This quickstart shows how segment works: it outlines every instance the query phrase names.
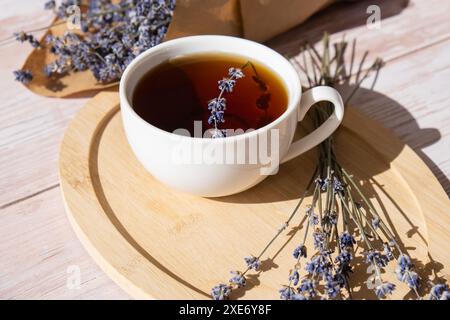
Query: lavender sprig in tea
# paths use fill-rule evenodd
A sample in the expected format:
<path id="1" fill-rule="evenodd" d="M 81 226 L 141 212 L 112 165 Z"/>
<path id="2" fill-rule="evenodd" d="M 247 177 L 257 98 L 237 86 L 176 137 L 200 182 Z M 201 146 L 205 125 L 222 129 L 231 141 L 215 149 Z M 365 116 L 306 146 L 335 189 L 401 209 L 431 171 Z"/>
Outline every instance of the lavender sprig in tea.
<path id="1" fill-rule="evenodd" d="M 264 80 L 259 76 L 253 63 L 248 60 L 241 68 L 232 67 L 228 69 L 228 77 L 224 77 L 223 79 L 218 81 L 218 85 L 219 93 L 218 97 L 211 99 L 208 103 L 208 110 L 210 111 L 210 115 L 208 119 L 208 124 L 213 125 L 211 137 L 214 138 L 221 138 L 227 135 L 227 129 L 219 129 L 219 125 L 225 122 L 224 116 L 227 105 L 227 101 L 223 94 L 228 93 L 232 93 L 237 81 L 245 76 L 243 70 L 248 67 L 252 68 L 254 74 L 251 78 L 259 88 L 260 94 L 255 103 L 257 108 L 265 111 L 267 116 L 267 110 L 271 96 L 271 92 L 268 92 L 268 88 Z"/>
<path id="2" fill-rule="evenodd" d="M 240 68 L 231 67 L 228 73 L 229 77 L 218 81 L 218 87 L 220 91 L 219 96 L 213 99 L 208 102 L 208 111 L 209 109 L 211 114 L 207 122 L 215 127 L 212 133 L 212 138 L 218 138 L 226 136 L 226 130 L 219 130 L 219 124 L 225 122 L 224 115 L 226 108 L 226 98 L 223 97 L 224 93 L 230 93 L 232 92 L 237 80 L 243 78 L 244 74 Z"/>

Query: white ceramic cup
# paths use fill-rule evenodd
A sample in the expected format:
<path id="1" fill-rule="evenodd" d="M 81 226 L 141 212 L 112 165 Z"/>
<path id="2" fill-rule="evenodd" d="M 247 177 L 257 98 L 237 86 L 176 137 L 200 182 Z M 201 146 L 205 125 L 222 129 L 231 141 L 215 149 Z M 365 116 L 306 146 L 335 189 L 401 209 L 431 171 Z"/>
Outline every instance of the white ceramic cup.
<path id="1" fill-rule="evenodd" d="M 313 88 L 302 94 L 300 81 L 297 72 L 285 58 L 270 48 L 255 42 L 239 38 L 224 36 L 206 35 L 180 38 L 162 43 L 146 51 L 133 60 L 123 73 L 120 84 L 120 104 L 124 127 L 128 141 L 135 155 L 145 168 L 156 178 L 165 184 L 181 191 L 205 197 L 217 197 L 229 195 L 243 191 L 255 185 L 271 174 L 277 173 L 278 165 L 277 160 L 282 163 L 296 157 L 317 145 L 333 133 L 343 119 L 344 107 L 339 93 L 334 88 L 323 86 Z M 277 119 L 264 127 L 243 134 L 214 139 L 184 136 L 164 131 L 143 120 L 132 108 L 132 95 L 137 84 L 144 74 L 156 66 L 170 59 L 199 53 L 221 53 L 237 55 L 265 65 L 280 77 L 287 91 L 288 97 L 288 105 L 286 111 Z M 292 142 L 298 122 L 302 120 L 311 106 L 320 101 L 330 101 L 334 106 L 334 113 L 316 130 L 297 141 Z M 225 158 L 234 152 L 234 161 L 218 161 L 217 153 L 210 150 L 224 150 Z M 185 157 L 180 161 L 180 150 L 190 150 L 196 154 Z M 263 149 L 270 155 L 272 162 L 268 162 L 266 157 L 259 157 Z M 153 106 L 158 109 L 165 106 Z"/>

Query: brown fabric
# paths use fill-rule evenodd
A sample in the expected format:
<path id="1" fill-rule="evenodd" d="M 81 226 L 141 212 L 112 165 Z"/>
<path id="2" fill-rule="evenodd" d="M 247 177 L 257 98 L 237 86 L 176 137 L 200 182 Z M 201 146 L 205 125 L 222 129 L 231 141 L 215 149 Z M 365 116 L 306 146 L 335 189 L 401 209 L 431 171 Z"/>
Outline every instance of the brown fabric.
<path id="1" fill-rule="evenodd" d="M 319 10 L 335 0 L 202 0 L 178 0 L 176 6 L 171 24 L 166 35 L 166 40 L 185 36 L 203 34 L 216 34 L 238 36 L 262 42 L 293 27 L 302 22 Z M 32 91 L 40 95 L 52 97 L 64 97 L 81 96 L 108 88 L 117 86 L 117 83 L 104 85 L 97 82 L 90 71 L 74 72 L 59 78 L 46 78 L 43 73 L 43 67 L 56 58 L 46 49 L 34 49 L 26 60 L 23 68 L 33 72 L 34 79 L 26 86 Z M 65 30 L 64 23 L 51 28 L 46 34 L 61 35 Z"/>

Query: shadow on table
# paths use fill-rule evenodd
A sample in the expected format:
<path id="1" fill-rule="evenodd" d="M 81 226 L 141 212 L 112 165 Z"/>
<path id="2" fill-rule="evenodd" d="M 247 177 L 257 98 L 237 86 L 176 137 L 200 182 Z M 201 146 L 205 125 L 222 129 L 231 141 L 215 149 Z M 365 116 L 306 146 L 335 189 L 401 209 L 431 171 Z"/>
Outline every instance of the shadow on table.
<path id="1" fill-rule="evenodd" d="M 372 5 L 376 5 L 380 8 L 381 20 L 400 14 L 409 4 L 409 0 L 391 0 L 387 1 L 381 0 L 358 0 L 354 1 L 344 1 L 338 2 L 317 13 L 303 23 L 286 32 L 271 39 L 266 44 L 282 54 L 289 57 L 297 56 L 300 44 L 306 41 L 313 44 L 322 39 L 324 32 L 331 34 L 365 25 L 370 14 L 367 12 L 367 8 Z"/>

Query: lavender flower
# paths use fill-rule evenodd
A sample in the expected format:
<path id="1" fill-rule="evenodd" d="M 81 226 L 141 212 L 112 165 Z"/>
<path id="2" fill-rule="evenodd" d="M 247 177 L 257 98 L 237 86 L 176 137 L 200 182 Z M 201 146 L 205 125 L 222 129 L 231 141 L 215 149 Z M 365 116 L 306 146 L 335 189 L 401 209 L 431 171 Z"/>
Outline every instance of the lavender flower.
<path id="1" fill-rule="evenodd" d="M 293 252 L 293 256 L 295 259 L 299 259 L 299 257 L 307 257 L 307 250 L 305 245 L 300 245 L 295 248 Z"/>
<path id="2" fill-rule="evenodd" d="M 336 177 L 334 177 L 333 180 L 333 189 L 334 193 L 343 195 L 345 190 L 344 189 L 345 185 Z"/>
<path id="3" fill-rule="evenodd" d="M 20 31 L 22 32 L 14 33 L 14 35 L 15 39 L 20 42 L 22 43 L 25 42 L 29 42 L 34 48 L 38 48 L 40 47 L 40 43 L 39 42 L 33 35 L 25 33 L 26 32 Z"/>
<path id="4" fill-rule="evenodd" d="M 208 110 L 215 111 L 215 110 L 219 110 L 221 111 L 226 110 L 226 102 L 225 98 L 214 98 L 208 102 Z"/>
<path id="5" fill-rule="evenodd" d="M 242 287 L 246 285 L 246 280 L 244 276 L 243 276 L 241 272 L 235 271 L 236 272 L 231 272 L 234 276 L 229 280 L 230 284 L 234 285 L 238 288 Z"/>
<path id="6" fill-rule="evenodd" d="M 384 267 L 388 264 L 388 260 L 386 256 L 382 255 L 381 253 L 377 251 L 372 250 L 366 253 L 366 263 L 370 264 L 372 263 L 380 267 Z"/>
<path id="7" fill-rule="evenodd" d="M 397 267 L 402 270 L 409 270 L 412 266 L 411 260 L 409 256 L 405 254 L 401 254 L 398 259 L 398 265 Z"/>
<path id="8" fill-rule="evenodd" d="M 235 79 L 239 79 L 244 77 L 244 74 L 241 69 L 232 67 L 229 70 L 229 75 L 230 77 Z"/>
<path id="9" fill-rule="evenodd" d="M 325 233 L 319 230 L 317 230 L 313 232 L 314 248 L 319 250 L 323 250 L 325 246 L 325 240 L 326 238 Z"/>
<path id="10" fill-rule="evenodd" d="M 327 294 L 329 298 L 334 298 L 337 296 L 340 291 L 341 287 L 343 287 L 342 278 L 341 280 L 340 275 L 332 276 L 327 274 L 326 278 L 325 287 Z"/>
<path id="11" fill-rule="evenodd" d="M 408 278 L 407 276 L 406 282 L 411 289 L 416 289 L 418 288 L 420 283 L 420 279 L 417 273 L 412 271 L 409 271 L 408 274 Z"/>
<path id="12" fill-rule="evenodd" d="M 33 75 L 31 71 L 27 70 L 15 70 L 17 71 L 13 71 L 14 77 L 15 75 L 15 80 L 20 82 L 24 84 L 28 84 L 33 78 Z"/>
<path id="13" fill-rule="evenodd" d="M 218 86 L 220 90 L 224 92 L 231 93 L 233 90 L 236 81 L 230 78 L 225 78 L 223 79 L 218 81 L 219 86 Z"/>
<path id="14" fill-rule="evenodd" d="M 57 60 L 53 62 L 45 66 L 44 65 L 43 72 L 46 76 L 50 76 L 55 73 L 62 74 L 66 72 L 67 70 L 66 66 L 63 64 L 58 60 Z"/>
<path id="15" fill-rule="evenodd" d="M 297 270 L 293 270 L 290 275 L 289 277 L 289 281 L 295 286 L 298 284 L 299 280 L 299 274 Z"/>
<path id="16" fill-rule="evenodd" d="M 433 286 L 430 292 L 430 296 L 429 299 L 432 300 L 448 300 L 450 299 L 450 295 L 449 288 L 447 284 L 438 284 Z"/>
<path id="17" fill-rule="evenodd" d="M 306 264 L 305 269 L 309 274 L 314 275 L 321 275 L 324 277 L 330 273 L 332 267 L 329 258 L 330 254 L 329 252 L 324 250 L 314 257 Z"/>
<path id="18" fill-rule="evenodd" d="M 343 267 L 348 266 L 352 259 L 353 258 L 351 253 L 344 249 L 337 255 L 335 259 L 335 263 L 337 263 L 339 267 Z"/>
<path id="19" fill-rule="evenodd" d="M 27 41 L 28 39 L 28 34 L 22 31 L 20 32 L 18 32 L 13 34 L 16 40 L 16 41 L 23 42 Z"/>
<path id="20" fill-rule="evenodd" d="M 212 298 L 215 300 L 224 300 L 228 298 L 231 292 L 231 287 L 228 285 L 222 284 L 220 284 L 212 288 L 211 293 Z"/>
<path id="21" fill-rule="evenodd" d="M 417 273 L 413 271 L 405 271 L 402 276 L 399 280 L 406 283 L 410 289 L 417 289 L 419 286 L 419 277 Z"/>
<path id="22" fill-rule="evenodd" d="M 372 219 L 372 226 L 376 231 L 379 228 L 380 224 L 381 221 L 380 221 L 379 217 L 375 217 L 373 218 Z"/>
<path id="23" fill-rule="evenodd" d="M 298 294 L 295 294 L 291 296 L 291 300 L 308 300 L 304 295 L 300 294 L 296 293 Z"/>
<path id="24" fill-rule="evenodd" d="M 308 295 L 311 298 L 315 297 L 317 295 L 314 281 L 310 279 L 303 279 L 298 289 L 304 296 Z"/>
<path id="25" fill-rule="evenodd" d="M 330 180 L 328 177 L 322 180 L 321 181 L 321 189 L 322 191 L 326 191 L 327 190 L 329 185 L 330 185 Z"/>
<path id="26" fill-rule="evenodd" d="M 56 5 L 56 1 L 54 0 L 51 0 L 47 1 L 44 5 L 44 9 L 47 10 L 51 10 L 55 9 Z"/>
<path id="27" fill-rule="evenodd" d="M 335 211 L 331 212 L 330 213 L 327 209 L 326 211 L 325 209 L 324 214 L 322 221 L 322 225 L 324 226 L 328 225 L 330 226 L 337 225 L 337 215 Z"/>
<path id="28" fill-rule="evenodd" d="M 286 287 L 279 290 L 280 295 L 280 299 L 285 300 L 291 300 L 291 296 L 295 294 L 294 290 L 293 289 L 289 287 Z"/>
<path id="29" fill-rule="evenodd" d="M 392 294 L 396 286 L 393 284 L 389 282 L 385 282 L 379 285 L 375 288 L 375 292 L 377 296 L 379 299 L 384 298 L 388 295 Z"/>
<path id="30" fill-rule="evenodd" d="M 317 225 L 319 221 L 318 218 L 318 216 L 317 215 L 313 213 L 314 214 L 311 214 L 309 218 L 309 222 L 311 226 Z"/>
<path id="31" fill-rule="evenodd" d="M 215 125 L 220 123 L 224 123 L 225 122 L 224 117 L 224 111 L 214 110 L 210 112 L 212 113 L 208 119 L 208 123 L 211 124 L 215 124 Z"/>
<path id="32" fill-rule="evenodd" d="M 125 46 L 121 43 L 117 42 L 118 43 L 114 43 L 111 47 L 112 52 L 117 58 L 122 59 L 124 58 L 126 54 L 126 50 Z"/>
<path id="33" fill-rule="evenodd" d="M 386 257 L 388 261 L 392 261 L 394 258 L 394 257 L 391 247 L 386 243 L 384 243 L 383 246 L 384 248 L 383 253 Z"/>
<path id="34" fill-rule="evenodd" d="M 406 283 L 411 289 L 417 289 L 419 285 L 419 277 L 417 273 L 413 271 L 411 271 L 412 267 L 412 265 L 411 260 L 409 256 L 405 254 L 401 254 L 398 259 L 398 262 L 395 271 L 396 274 L 398 279 L 399 280 Z"/>
<path id="35" fill-rule="evenodd" d="M 339 237 L 339 244 L 341 249 L 348 248 L 352 248 L 355 243 L 356 245 L 356 242 L 351 234 L 346 231 L 342 233 L 341 234 Z"/>
<path id="36" fill-rule="evenodd" d="M 280 295 L 280 299 L 285 300 L 306 300 L 306 298 L 302 295 L 296 293 L 293 288 L 289 287 L 285 287 L 279 290 Z"/>
<path id="37" fill-rule="evenodd" d="M 310 206 L 309 205 L 306 209 L 306 214 L 308 217 L 310 226 L 313 226 L 318 224 L 318 217 L 313 211 L 312 207 Z"/>
<path id="38" fill-rule="evenodd" d="M 228 73 L 231 78 L 225 78 L 218 81 L 218 87 L 220 92 L 218 97 L 211 99 L 208 103 L 208 108 L 210 111 L 210 115 L 208 119 L 208 123 L 214 126 L 212 133 L 212 138 L 217 138 L 226 136 L 226 131 L 218 129 L 218 125 L 225 122 L 224 115 L 224 111 L 226 108 L 226 99 L 221 96 L 225 93 L 231 93 L 236 83 L 236 79 L 244 78 L 244 74 L 241 69 L 232 67 L 230 68 Z"/>
<path id="39" fill-rule="evenodd" d="M 249 256 L 251 257 L 245 257 L 244 259 L 246 263 L 248 268 L 256 271 L 260 268 L 261 264 L 261 261 L 257 258 L 253 256 Z"/>

